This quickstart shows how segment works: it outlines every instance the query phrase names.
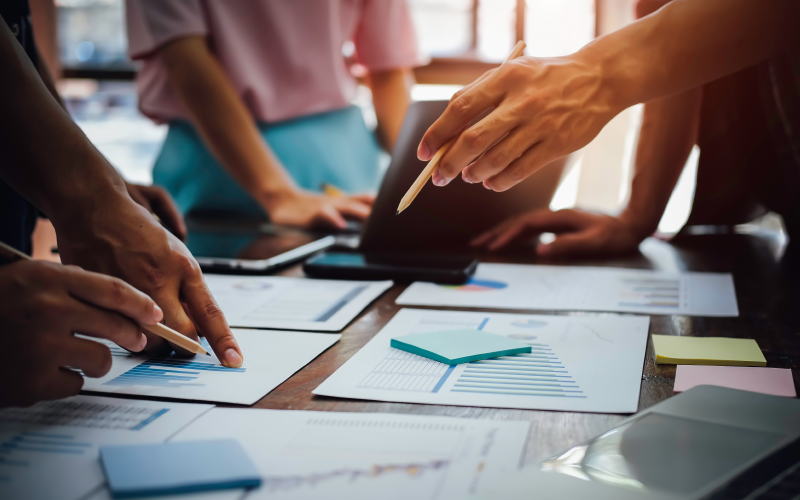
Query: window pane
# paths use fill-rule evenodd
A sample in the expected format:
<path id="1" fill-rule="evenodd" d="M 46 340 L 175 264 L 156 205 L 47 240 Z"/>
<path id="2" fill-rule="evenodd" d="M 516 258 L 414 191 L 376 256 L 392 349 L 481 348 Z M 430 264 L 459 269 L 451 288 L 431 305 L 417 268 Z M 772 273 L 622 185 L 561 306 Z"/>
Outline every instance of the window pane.
<path id="1" fill-rule="evenodd" d="M 478 57 L 492 61 L 503 61 L 511 51 L 515 43 L 516 0 L 480 0 L 478 6 Z"/>
<path id="2" fill-rule="evenodd" d="M 122 0 L 57 0 L 58 18 L 58 33 L 59 47 L 62 63 L 67 67 L 112 67 L 127 66 L 126 47 L 127 49 L 124 21 L 124 12 Z"/>
<path id="3" fill-rule="evenodd" d="M 526 0 L 525 31 L 525 40 L 528 46 L 526 53 L 535 56 L 547 57 L 565 55 L 575 52 L 594 38 L 594 0 Z"/>
<path id="4" fill-rule="evenodd" d="M 429 56 L 445 56 L 460 55 L 470 48 L 472 36 L 472 23 L 471 18 L 472 0 L 407 0 L 415 26 L 420 52 Z"/>

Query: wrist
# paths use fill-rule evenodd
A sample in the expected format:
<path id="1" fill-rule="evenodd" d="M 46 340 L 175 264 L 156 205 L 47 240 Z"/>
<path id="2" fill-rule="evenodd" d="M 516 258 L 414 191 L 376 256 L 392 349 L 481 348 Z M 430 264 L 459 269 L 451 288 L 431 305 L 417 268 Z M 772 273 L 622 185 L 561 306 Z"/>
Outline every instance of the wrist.
<path id="1" fill-rule="evenodd" d="M 618 218 L 628 229 L 630 233 L 641 241 L 650 236 L 657 230 L 660 218 L 644 210 L 640 210 L 630 205 L 619 214 Z"/>
<path id="2" fill-rule="evenodd" d="M 299 195 L 298 191 L 294 186 L 288 185 L 281 185 L 279 186 L 272 186 L 260 189 L 256 198 L 259 203 L 269 212 L 273 211 L 277 207 L 294 199 Z"/>
<path id="3" fill-rule="evenodd" d="M 600 82 L 600 89 L 598 93 L 603 103 L 615 116 L 627 108 L 638 103 L 635 78 L 638 71 L 636 61 L 632 61 L 624 45 L 616 42 L 615 37 L 611 34 L 599 38 L 578 51 L 574 57 L 590 66 L 597 75 Z"/>

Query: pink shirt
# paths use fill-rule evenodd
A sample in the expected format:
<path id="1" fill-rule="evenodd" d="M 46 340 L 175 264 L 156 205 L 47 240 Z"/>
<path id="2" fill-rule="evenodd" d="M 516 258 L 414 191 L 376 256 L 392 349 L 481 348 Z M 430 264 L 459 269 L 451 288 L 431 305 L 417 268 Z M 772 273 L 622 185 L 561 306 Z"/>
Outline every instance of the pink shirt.
<path id="1" fill-rule="evenodd" d="M 130 57 L 144 62 L 138 77 L 139 107 L 144 114 L 158 122 L 189 118 L 171 87 L 165 68 L 157 56 L 157 50 L 164 44 L 181 37 L 199 35 L 208 37 L 213 52 L 252 115 L 259 121 L 272 122 L 343 108 L 351 104 L 358 85 L 346 66 L 342 50 L 344 42 L 353 41 L 357 61 L 373 71 L 416 66 L 420 64 L 412 22 L 405 0 L 126 0 L 126 14 Z"/>

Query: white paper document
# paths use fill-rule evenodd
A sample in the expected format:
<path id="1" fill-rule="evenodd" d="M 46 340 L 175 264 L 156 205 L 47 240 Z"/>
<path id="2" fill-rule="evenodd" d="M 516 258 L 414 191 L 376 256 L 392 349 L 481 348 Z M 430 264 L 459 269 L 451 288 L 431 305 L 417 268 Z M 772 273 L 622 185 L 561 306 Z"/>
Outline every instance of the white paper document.
<path id="1" fill-rule="evenodd" d="M 262 475 L 263 486 L 247 493 L 246 500 L 268 499 L 427 500 L 457 499 L 480 491 L 519 467 L 530 427 L 530 422 L 484 420 L 387 414 L 264 410 L 214 409 L 178 434 L 172 441 L 229 438 L 238 439 Z"/>
<path id="2" fill-rule="evenodd" d="M 58 401 L 43 402 L 29 408 L 7 408 L 0 411 L 0 499 L 48 500 L 75 500 L 83 497 L 101 486 L 105 481 L 99 460 L 99 447 L 106 445 L 153 443 L 163 442 L 189 423 L 210 409 L 211 405 L 185 404 L 119 399 L 82 395 Z"/>
<path id="3" fill-rule="evenodd" d="M 286 277 L 234 276 L 205 274 L 204 278 L 230 325 L 236 327 L 318 331 L 341 331 L 373 301 L 394 284 L 390 281 L 348 281 L 311 279 Z"/>
<path id="4" fill-rule="evenodd" d="M 312 393 L 327 396 L 397 402 L 609 413 L 629 413 L 637 411 L 641 379 L 650 318 L 637 316 L 542 316 L 513 314 L 402 309 L 373 339 L 316 389 Z M 452 366 L 390 347 L 390 338 L 421 333 L 459 329 L 475 329 L 509 337 L 532 345 L 532 353 L 501 357 Z"/>
<path id="5" fill-rule="evenodd" d="M 457 286 L 418 282 L 413 283 L 397 299 L 396 304 L 413 305 L 538 310 L 575 310 L 706 316 L 739 316 L 732 275 L 722 273 L 702 273 L 696 272 L 672 273 L 633 269 L 563 266 L 522 265 L 481 263 L 474 276 L 467 284 Z"/>
<path id="6" fill-rule="evenodd" d="M 205 339 L 201 339 L 203 345 L 213 356 L 198 355 L 192 358 L 180 358 L 173 355 L 166 358 L 157 358 L 142 354 L 133 354 L 108 341 L 102 341 L 112 352 L 112 368 L 106 376 L 99 378 L 85 378 L 84 390 L 89 391 L 242 404 L 253 404 L 298 371 L 341 338 L 340 334 L 232 329 L 243 354 L 244 362 L 241 368 L 228 368 L 221 365 Z"/>

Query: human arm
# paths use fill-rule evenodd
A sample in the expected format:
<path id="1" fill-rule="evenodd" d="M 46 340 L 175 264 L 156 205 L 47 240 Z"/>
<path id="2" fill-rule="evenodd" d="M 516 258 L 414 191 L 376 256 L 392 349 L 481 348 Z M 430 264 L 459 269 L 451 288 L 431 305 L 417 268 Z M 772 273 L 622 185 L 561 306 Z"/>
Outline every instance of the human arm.
<path id="1" fill-rule="evenodd" d="M 394 148 L 397 139 L 407 110 L 410 103 L 410 88 L 414 81 L 413 75 L 409 69 L 394 69 L 382 71 L 373 71 L 368 74 L 367 81 L 371 91 L 373 104 L 383 138 L 390 151 Z"/>
<path id="2" fill-rule="evenodd" d="M 68 266 L 38 261 L 22 261 L 0 266 L 0 317 L 4 326 L 0 331 L 0 341 L 9 355 L 0 366 L 0 406 L 27 406 L 41 400 L 57 399 L 77 394 L 83 384 L 83 376 L 68 368 L 78 369 L 91 378 L 107 374 L 111 366 L 111 354 L 108 348 L 100 343 L 75 337 L 74 332 L 111 341 L 134 352 L 142 351 L 147 340 L 135 322 L 151 325 L 162 320 L 162 312 L 152 299 L 120 280 Z"/>
<path id="3" fill-rule="evenodd" d="M 496 107 L 489 115 L 462 133 L 442 160 L 433 180 L 436 185 L 447 185 L 460 171 L 467 182 L 483 182 L 488 189 L 504 191 L 548 163 L 588 144 L 611 118 L 628 106 L 681 92 L 764 60 L 781 50 L 794 36 L 793 27 L 800 14 L 800 3 L 789 0 L 762 2 L 750 0 L 676 0 L 658 11 L 618 31 L 599 38 L 573 55 L 550 59 L 522 57 L 501 66 L 478 83 L 456 94 L 445 112 L 426 133 L 420 144 L 418 156 L 425 161 L 465 125 L 491 106 Z M 485 152 L 479 160 L 468 166 L 471 160 Z M 496 140 L 501 142 L 487 151 Z"/>
<path id="4" fill-rule="evenodd" d="M 626 207 L 617 217 L 572 209 L 553 212 L 548 209 L 538 210 L 509 219 L 473 240 L 473 246 L 485 246 L 490 250 L 497 250 L 504 247 L 522 234 L 548 232 L 557 233 L 554 241 L 548 244 L 538 244 L 537 251 L 538 256 L 557 257 L 585 254 L 600 254 L 621 253 L 635 250 L 641 241 L 655 232 L 674 188 L 696 140 L 702 91 L 698 88 L 646 103 L 637 147 L 630 198 Z"/>
<path id="5" fill-rule="evenodd" d="M 4 153 L 4 161 L 0 163 L 0 177 L 50 218 L 57 232 L 60 255 L 66 264 L 77 264 L 86 269 L 119 277 L 154 299 L 163 311 L 165 324 L 196 340 L 197 332 L 205 335 L 217 355 L 224 363 L 235 366 L 241 364 L 241 353 L 219 309 L 204 282 L 198 265 L 184 245 L 164 230 L 146 210 L 132 201 L 120 176 L 88 140 L 50 93 L 5 23 L 0 23 L 0 113 L 0 148 Z M 148 350 L 162 349 L 165 345 L 161 339 L 148 334 Z"/>
<path id="6" fill-rule="evenodd" d="M 188 36 L 171 41 L 159 49 L 158 56 L 165 67 L 171 84 L 205 143 L 220 163 L 259 204 L 263 206 L 274 223 L 302 226 L 308 226 L 321 223 L 342 228 L 346 226 L 345 216 L 363 220 L 369 215 L 369 207 L 356 199 L 346 197 L 336 198 L 317 195 L 300 190 L 286 172 L 280 162 L 260 135 L 253 119 L 219 63 L 209 49 L 205 36 Z"/>

